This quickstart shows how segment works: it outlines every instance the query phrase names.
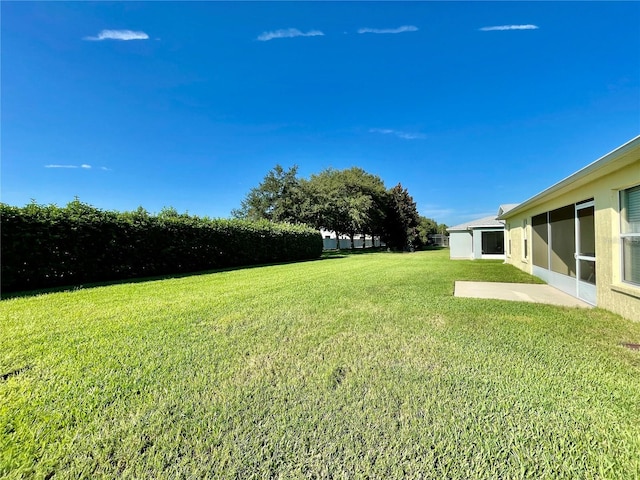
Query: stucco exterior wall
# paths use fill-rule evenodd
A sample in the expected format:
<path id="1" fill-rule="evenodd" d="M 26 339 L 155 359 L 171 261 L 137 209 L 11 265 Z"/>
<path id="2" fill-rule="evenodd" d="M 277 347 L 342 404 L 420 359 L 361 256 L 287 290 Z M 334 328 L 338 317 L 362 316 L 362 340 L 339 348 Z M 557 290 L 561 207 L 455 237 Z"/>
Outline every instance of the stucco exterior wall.
<path id="1" fill-rule="evenodd" d="M 453 259 L 469 259 L 473 258 L 473 238 L 472 233 L 469 229 L 464 231 L 451 231 L 449 236 L 450 258 Z"/>
<path id="2" fill-rule="evenodd" d="M 535 216 L 537 213 L 529 214 L 527 210 L 524 214 L 509 218 L 505 225 L 505 262 L 516 266 L 527 273 L 532 273 L 531 263 L 530 258 L 524 258 L 524 230 L 522 226 L 522 220 L 527 219 L 529 225 L 531 216 Z M 530 238 L 530 225 L 526 226 L 528 238 Z"/>
<path id="3" fill-rule="evenodd" d="M 623 282 L 621 276 L 621 254 L 619 200 L 619 191 L 640 184 L 640 152 L 636 151 L 631 153 L 636 158 L 627 158 L 622 167 L 617 169 L 609 168 L 607 172 L 599 176 L 594 174 L 592 179 L 574 186 L 570 184 L 546 198 L 542 198 L 535 204 L 526 209 L 511 215 L 507 213 L 504 217 L 508 225 L 505 236 L 505 242 L 510 243 L 511 247 L 506 257 L 507 262 L 529 273 L 533 273 L 531 258 L 531 218 L 536 215 L 592 198 L 595 204 L 594 210 L 597 283 L 597 306 L 610 310 L 632 320 L 640 321 L 640 286 Z M 528 258 L 524 260 L 523 249 L 523 220 L 527 221 L 526 231 L 529 247 Z"/>

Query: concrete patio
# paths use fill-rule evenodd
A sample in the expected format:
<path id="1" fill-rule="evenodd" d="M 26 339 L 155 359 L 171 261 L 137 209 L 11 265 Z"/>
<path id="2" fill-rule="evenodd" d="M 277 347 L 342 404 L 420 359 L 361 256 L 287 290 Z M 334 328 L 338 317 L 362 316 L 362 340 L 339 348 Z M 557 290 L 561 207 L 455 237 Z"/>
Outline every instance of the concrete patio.
<path id="1" fill-rule="evenodd" d="M 455 281 L 454 297 L 497 299 L 511 301 L 516 301 L 547 304 L 571 307 L 592 308 L 593 306 L 568 294 L 548 285 L 534 284 L 487 282 Z"/>

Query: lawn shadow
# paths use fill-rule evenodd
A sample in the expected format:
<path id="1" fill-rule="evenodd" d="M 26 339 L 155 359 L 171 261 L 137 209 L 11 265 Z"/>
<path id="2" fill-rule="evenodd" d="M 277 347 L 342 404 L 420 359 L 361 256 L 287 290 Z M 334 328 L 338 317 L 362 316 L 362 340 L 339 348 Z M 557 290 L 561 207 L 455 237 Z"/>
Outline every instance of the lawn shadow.
<path id="1" fill-rule="evenodd" d="M 331 258 L 338 257 L 343 258 L 347 256 L 368 254 L 381 253 L 386 253 L 387 251 L 386 247 L 370 247 L 365 249 L 361 248 L 347 249 L 338 249 L 324 250 L 322 254 L 322 258 Z"/>
<path id="2" fill-rule="evenodd" d="M 392 253 L 397 254 L 408 253 L 412 253 L 420 251 L 438 251 L 449 248 L 448 247 L 438 246 L 425 246 L 415 250 L 411 250 L 407 249 L 403 250 L 396 249 L 392 249 L 385 247 L 370 247 L 365 249 L 361 248 L 347 249 L 339 249 L 324 250 L 322 255 L 327 258 L 332 257 L 339 256 L 343 257 L 347 256 L 368 254 L 383 253 Z"/>
<path id="3" fill-rule="evenodd" d="M 79 284 L 58 286 L 29 290 L 0 292 L 0 301 L 15 298 L 24 298 L 37 296 L 52 293 L 68 292 L 114 285 L 143 283 L 171 279 L 175 279 L 219 273 L 273 266 L 300 263 L 314 262 L 335 259 L 343 259 L 347 256 L 339 253 L 337 254 L 325 255 L 324 251 L 321 257 L 313 259 L 269 263 L 212 269 L 198 271 L 170 274 L 109 280 Z"/>
<path id="4" fill-rule="evenodd" d="M 56 286 L 31 290 L 0 292 L 0 301 L 15 298 L 20 298 L 38 296 L 44 294 L 66 292 L 114 285 L 142 283 L 147 282 L 181 278 L 257 268 L 279 265 L 341 259 L 349 257 L 347 256 L 380 253 L 390 253 L 385 247 L 374 247 L 376 248 L 358 249 L 324 250 L 319 258 L 303 260 L 298 260 L 231 267 L 203 270 L 199 271 L 141 277 L 135 277 L 102 281 L 71 285 Z M 401 252 L 390 252 L 392 253 L 407 253 Z"/>

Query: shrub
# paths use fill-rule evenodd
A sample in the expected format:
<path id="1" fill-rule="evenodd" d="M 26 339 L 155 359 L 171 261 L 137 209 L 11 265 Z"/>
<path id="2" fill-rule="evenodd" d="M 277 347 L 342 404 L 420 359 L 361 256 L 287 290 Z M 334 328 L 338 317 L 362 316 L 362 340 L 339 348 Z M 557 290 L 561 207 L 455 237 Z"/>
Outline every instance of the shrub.
<path id="1" fill-rule="evenodd" d="M 23 290 L 149 276 L 240 266 L 311 259 L 319 257 L 322 250 L 322 240 L 319 232 L 306 226 L 237 220 L 211 219 L 177 213 L 174 209 L 164 209 L 157 215 L 152 215 L 142 208 L 131 212 L 104 211 L 83 203 L 76 199 L 64 207 L 32 203 L 22 208 L 0 203 L 2 226 L 2 290 Z"/>

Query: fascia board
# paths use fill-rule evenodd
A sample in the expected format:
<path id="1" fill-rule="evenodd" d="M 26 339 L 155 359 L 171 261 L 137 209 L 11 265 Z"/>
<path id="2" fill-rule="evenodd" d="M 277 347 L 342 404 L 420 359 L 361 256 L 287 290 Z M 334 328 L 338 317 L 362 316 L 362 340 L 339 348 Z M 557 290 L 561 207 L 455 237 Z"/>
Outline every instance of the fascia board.
<path id="1" fill-rule="evenodd" d="M 590 181 L 595 177 L 610 172 L 601 172 L 601 170 L 611 165 L 636 149 L 640 149 L 640 136 L 638 136 L 569 176 L 523 202 L 513 209 L 508 211 L 497 217 L 500 220 L 504 220 L 513 216 L 545 200 L 553 198 L 552 195 L 572 185 L 576 188 Z M 629 159 L 629 163 L 635 160 Z M 626 165 L 624 163 L 620 168 Z"/>

